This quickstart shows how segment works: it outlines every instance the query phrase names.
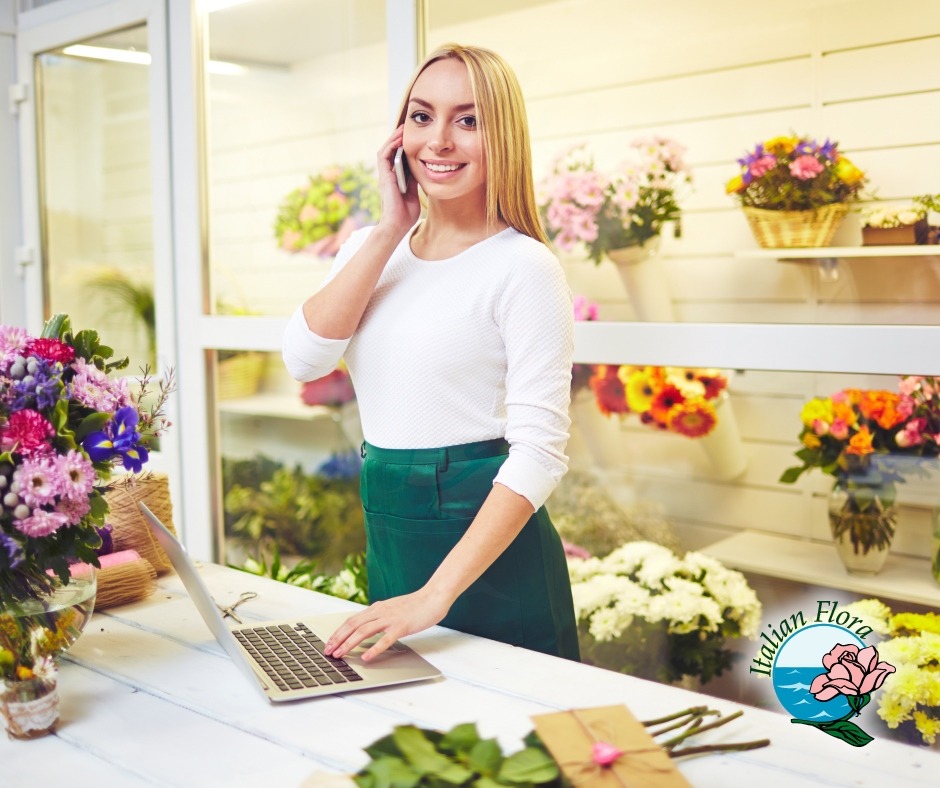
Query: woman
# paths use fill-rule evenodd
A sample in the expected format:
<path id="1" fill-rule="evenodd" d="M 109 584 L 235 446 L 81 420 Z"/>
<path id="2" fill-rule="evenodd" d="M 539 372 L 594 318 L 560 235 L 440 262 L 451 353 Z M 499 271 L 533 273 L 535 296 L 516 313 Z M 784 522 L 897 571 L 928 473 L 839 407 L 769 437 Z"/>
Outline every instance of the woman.
<path id="1" fill-rule="evenodd" d="M 327 652 L 341 658 L 366 639 L 384 633 L 361 657 L 371 661 L 401 637 L 436 624 L 577 660 L 576 626 L 562 545 L 542 505 L 565 471 L 573 326 L 570 294 L 560 264 L 547 247 L 535 205 L 528 133 L 521 93 L 513 73 L 500 57 L 486 49 L 448 45 L 429 55 L 407 91 L 398 126 L 377 155 L 383 214 L 377 226 L 357 231 L 341 248 L 326 284 L 294 314 L 285 333 L 283 355 L 291 375 L 305 382 L 326 375 L 344 356 L 357 391 L 364 435 L 361 487 L 367 534 L 367 565 L 372 605 L 340 625 L 327 644 Z M 405 194 L 400 193 L 391 162 L 402 146 L 410 173 Z M 419 184 L 427 199 L 427 217 L 420 221 Z"/>

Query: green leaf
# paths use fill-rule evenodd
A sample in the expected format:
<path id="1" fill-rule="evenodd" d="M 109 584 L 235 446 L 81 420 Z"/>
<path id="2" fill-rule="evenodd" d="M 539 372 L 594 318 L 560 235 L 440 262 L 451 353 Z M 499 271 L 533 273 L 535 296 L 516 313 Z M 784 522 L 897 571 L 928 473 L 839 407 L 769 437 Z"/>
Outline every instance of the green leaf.
<path id="1" fill-rule="evenodd" d="M 424 732 L 414 726 L 396 726 L 393 735 L 395 743 L 407 761 L 420 773 L 433 775 L 439 779 L 449 783 L 460 784 L 470 779 L 472 775 L 469 771 L 437 751 L 434 744 L 426 737 Z"/>
<path id="2" fill-rule="evenodd" d="M 63 313 L 57 313 L 47 320 L 42 329 L 40 337 L 59 339 L 66 333 L 70 332 L 70 320 L 67 314 Z"/>
<path id="3" fill-rule="evenodd" d="M 489 777 L 494 776 L 499 773 L 503 760 L 503 754 L 496 739 L 483 739 L 475 743 L 469 753 L 468 766 L 476 772 Z"/>
<path id="4" fill-rule="evenodd" d="M 469 753 L 480 740 L 479 734 L 475 723 L 464 723 L 456 726 L 444 735 L 439 745 L 439 749 L 445 752 L 454 753 L 460 752 Z"/>
<path id="5" fill-rule="evenodd" d="M 391 756 L 384 756 L 374 760 L 367 765 L 365 771 L 372 776 L 374 788 L 413 788 L 420 783 L 421 775 L 400 758 Z"/>
<path id="6" fill-rule="evenodd" d="M 852 710 L 858 713 L 870 702 L 870 694 L 865 694 L 860 696 L 847 696 L 847 700 Z"/>
<path id="7" fill-rule="evenodd" d="M 473 782 L 474 788 L 504 788 L 504 784 L 499 783 L 488 777 L 482 777 Z"/>
<path id="8" fill-rule="evenodd" d="M 844 741 L 852 746 L 861 747 L 866 745 L 874 739 L 861 729 L 854 723 L 844 720 L 839 720 L 829 724 L 819 727 L 826 733 Z"/>
<path id="9" fill-rule="evenodd" d="M 78 443 L 85 437 L 93 432 L 101 431 L 111 418 L 111 414 L 104 412 L 96 412 L 82 419 L 75 431 L 75 438 Z"/>
<path id="10" fill-rule="evenodd" d="M 795 483 L 806 469 L 802 467 L 792 467 L 785 470 L 778 480 L 782 483 L 788 483 L 790 484 Z"/>
<path id="11" fill-rule="evenodd" d="M 498 780 L 514 783 L 539 783 L 546 782 L 558 778 L 559 772 L 557 764 L 548 754 L 541 750 L 533 748 L 527 748 L 512 755 L 505 759 L 498 774 Z"/>

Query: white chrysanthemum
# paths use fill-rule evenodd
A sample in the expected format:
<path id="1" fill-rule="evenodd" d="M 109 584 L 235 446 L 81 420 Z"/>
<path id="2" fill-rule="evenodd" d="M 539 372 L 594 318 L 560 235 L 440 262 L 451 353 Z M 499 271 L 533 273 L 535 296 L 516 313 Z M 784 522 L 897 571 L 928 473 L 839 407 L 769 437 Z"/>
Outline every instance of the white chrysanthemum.
<path id="1" fill-rule="evenodd" d="M 618 595 L 613 605 L 621 614 L 645 618 L 648 613 L 651 595 L 648 590 L 638 585 L 631 583 L 628 587 L 624 587 Z"/>
<path id="2" fill-rule="evenodd" d="M 644 584 L 651 588 L 658 588 L 665 579 L 674 577 L 682 568 L 681 561 L 667 550 L 665 554 L 651 556 L 645 559 L 642 564 L 635 572 L 637 579 Z"/>
<path id="3" fill-rule="evenodd" d="M 651 597 L 650 602 L 650 622 L 666 621 L 671 632 L 682 634 L 697 630 L 718 631 L 721 620 L 721 611 L 713 600 L 699 596 L 691 596 L 684 591 L 669 591 L 663 594 Z M 702 617 L 707 621 L 706 625 L 701 624 Z"/>
<path id="4" fill-rule="evenodd" d="M 625 629 L 632 623 L 632 616 L 626 615 L 612 608 L 606 608 L 597 611 L 590 617 L 589 632 L 598 642 L 610 641 L 620 636 Z"/>
<path id="5" fill-rule="evenodd" d="M 630 589 L 635 586 L 629 578 L 613 575 L 597 575 L 582 582 L 572 584 L 572 594 L 576 613 L 579 619 L 589 615 L 594 611 L 612 605 L 614 601 L 622 595 L 630 593 Z"/>
<path id="6" fill-rule="evenodd" d="M 663 557 L 675 558 L 671 550 L 659 544 L 647 541 L 636 541 L 626 543 L 606 556 L 602 561 L 604 571 L 632 574 L 644 561 L 650 558 Z"/>
<path id="7" fill-rule="evenodd" d="M 891 609 L 878 599 L 873 598 L 857 601 L 846 605 L 844 610 L 862 619 L 865 625 L 871 627 L 874 632 L 881 635 L 887 635 L 890 631 L 888 620 L 891 616 Z"/>
<path id="8" fill-rule="evenodd" d="M 580 582 L 605 571 L 600 559 L 593 557 L 586 559 L 581 559 L 573 557 L 568 557 L 568 570 L 570 579 L 572 583 Z"/>

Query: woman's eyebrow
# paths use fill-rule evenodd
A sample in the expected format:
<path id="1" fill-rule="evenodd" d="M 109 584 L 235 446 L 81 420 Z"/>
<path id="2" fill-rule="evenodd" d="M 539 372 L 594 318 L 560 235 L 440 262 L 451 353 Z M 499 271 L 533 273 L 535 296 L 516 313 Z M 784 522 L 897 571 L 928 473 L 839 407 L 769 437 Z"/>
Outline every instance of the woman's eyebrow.
<path id="1" fill-rule="evenodd" d="M 429 109 L 433 108 L 433 104 L 416 97 L 411 97 L 408 103 L 414 103 Z M 453 110 L 459 112 L 475 109 L 475 104 L 471 102 L 471 103 L 460 104 L 453 107 Z"/>

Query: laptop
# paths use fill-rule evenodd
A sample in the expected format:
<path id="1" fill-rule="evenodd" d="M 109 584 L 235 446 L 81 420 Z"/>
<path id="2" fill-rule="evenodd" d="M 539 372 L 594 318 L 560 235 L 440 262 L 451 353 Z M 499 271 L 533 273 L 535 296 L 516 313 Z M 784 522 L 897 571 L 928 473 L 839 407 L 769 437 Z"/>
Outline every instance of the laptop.
<path id="1" fill-rule="evenodd" d="M 376 638 L 362 644 L 341 660 L 326 656 L 321 652 L 333 631 L 350 616 L 350 612 L 299 617 L 228 627 L 194 564 L 182 545 L 143 502 L 138 502 L 139 509 L 144 515 L 156 540 L 164 549 L 206 624 L 221 646 L 252 683 L 273 703 L 298 700 L 435 678 L 442 674 L 410 647 L 398 642 L 381 655 L 367 663 L 360 656 Z"/>

